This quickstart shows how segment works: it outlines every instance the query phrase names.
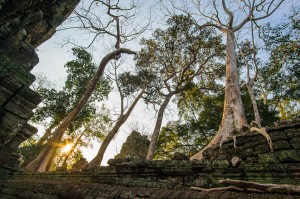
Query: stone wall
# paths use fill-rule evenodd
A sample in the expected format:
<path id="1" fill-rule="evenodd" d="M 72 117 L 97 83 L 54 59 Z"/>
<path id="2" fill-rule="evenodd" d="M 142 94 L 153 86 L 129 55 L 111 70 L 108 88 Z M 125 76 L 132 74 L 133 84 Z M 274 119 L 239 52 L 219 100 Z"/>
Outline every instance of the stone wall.
<path id="1" fill-rule="evenodd" d="M 21 173 L 15 174 L 15 178 L 8 181 L 2 181 L 0 184 L 0 193 L 8 197 L 16 196 L 22 192 L 27 192 L 30 196 L 23 198 L 29 198 L 33 196 L 32 194 L 50 195 L 54 198 L 62 198 L 71 193 L 65 190 L 72 190 L 71 198 L 91 198 L 95 197 L 104 198 L 204 198 L 208 197 L 213 198 L 235 198 L 233 197 L 242 198 L 248 194 L 248 198 L 284 198 L 288 196 L 280 193 L 270 193 L 247 190 L 247 193 L 242 191 L 226 191 L 215 193 L 203 192 L 199 192 L 189 189 L 192 187 L 211 188 L 224 186 L 218 181 L 227 179 L 248 181 L 262 183 L 281 184 L 300 185 L 300 120 L 295 123 L 267 129 L 273 141 L 274 152 L 270 152 L 269 145 L 263 136 L 254 133 L 237 137 L 237 142 L 238 148 L 233 148 L 233 140 L 226 141 L 222 148 L 217 147 L 207 152 L 204 160 L 200 161 L 176 160 L 154 161 L 145 161 L 137 159 L 123 159 L 123 161 L 109 161 L 111 166 L 95 168 L 78 172 L 32 173 Z M 238 157 L 240 160 L 236 165 L 232 163 L 232 157 Z M 288 198 L 300 197 L 300 194 L 290 194 Z"/>
<path id="2" fill-rule="evenodd" d="M 188 187 L 178 186 L 174 189 L 146 187 L 133 187 L 116 185 L 93 183 L 84 183 L 76 181 L 70 182 L 65 182 L 49 180 L 30 180 L 20 180 L 0 181 L 0 189 L 1 199 L 16 199 L 20 198 L 27 199 L 98 199 L 110 199 L 114 198 L 123 199 L 194 199 L 245 199 L 243 198 L 252 199 L 262 198 L 265 199 L 295 199 L 299 198 L 299 195 L 276 193 L 248 192 L 227 191 L 201 192 L 193 190 Z"/>
<path id="3" fill-rule="evenodd" d="M 19 145 L 25 140 L 37 132 L 37 129 L 27 123 L 33 114 L 32 110 L 40 103 L 41 99 L 39 95 L 31 90 L 29 87 L 36 78 L 30 74 L 30 70 L 38 63 L 38 57 L 34 49 L 48 39 L 55 33 L 55 29 L 66 19 L 78 3 L 79 0 L 11 0 L 2 0 L 0 3 L 0 56 L 6 55 L 11 61 L 15 63 L 16 67 L 0 74 L 0 174 L 0 178 L 5 178 L 12 174 L 17 168 L 19 156 L 15 152 Z"/>

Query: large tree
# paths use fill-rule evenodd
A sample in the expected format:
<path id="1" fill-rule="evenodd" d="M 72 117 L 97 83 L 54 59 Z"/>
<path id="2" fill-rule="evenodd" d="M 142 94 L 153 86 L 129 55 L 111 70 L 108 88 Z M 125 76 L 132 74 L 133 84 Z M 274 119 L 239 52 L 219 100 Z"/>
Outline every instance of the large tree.
<path id="1" fill-rule="evenodd" d="M 45 76 L 39 75 L 38 80 L 34 85 L 34 90 L 41 94 L 44 100 L 42 104 L 35 110 L 35 114 L 31 121 L 39 125 L 44 124 L 46 131 L 36 144 L 35 147 L 41 149 L 46 145 L 49 138 L 53 135 L 53 131 L 75 106 L 85 91 L 83 85 L 86 85 L 95 72 L 97 67 L 92 61 L 92 57 L 90 53 L 81 48 L 73 48 L 73 55 L 77 58 L 66 63 L 65 66 L 67 73 L 67 77 L 63 87 L 60 89 L 54 88 L 53 83 L 49 83 Z M 73 121 L 66 130 L 67 134 L 73 134 L 85 124 L 91 122 L 96 116 L 96 107 L 95 102 L 100 101 L 107 97 L 111 89 L 109 80 L 107 78 L 103 78 L 98 82 L 97 86 L 90 99 L 86 104 L 83 109 Z M 33 160 L 39 154 L 33 153 L 26 162 Z M 49 161 L 48 168 L 49 168 L 53 161 Z M 54 156 L 55 152 L 51 155 Z"/>
<path id="2" fill-rule="evenodd" d="M 111 117 L 108 110 L 103 105 L 99 111 L 97 111 L 97 115 L 91 121 L 87 123 L 81 128 L 78 131 L 75 135 L 69 136 L 71 139 L 71 143 L 70 143 L 72 146 L 70 150 L 65 152 L 67 153 L 63 156 L 63 158 L 62 165 L 66 166 L 75 163 L 74 156 L 76 157 L 76 153 L 80 152 L 80 147 L 88 147 L 92 146 L 91 143 L 92 139 L 94 141 L 102 142 L 107 134 L 112 125 L 111 118 Z"/>
<path id="3" fill-rule="evenodd" d="M 173 96 L 177 95 L 187 89 L 192 81 L 197 81 L 201 82 L 204 88 L 211 80 L 207 79 L 202 82 L 202 79 L 196 80 L 196 77 L 200 76 L 204 77 L 206 73 L 214 73 L 213 70 L 217 64 L 216 59 L 223 51 L 220 37 L 214 34 L 212 30 L 208 28 L 204 29 L 199 29 L 188 16 L 178 15 L 170 18 L 167 22 L 169 27 L 165 30 L 157 29 L 153 35 L 153 38 L 142 41 L 142 48 L 137 57 L 137 67 L 141 69 L 151 71 L 151 73 L 156 75 L 156 83 L 146 99 L 147 100 L 157 100 L 160 107 L 157 113 L 157 120 L 152 135 L 147 157 L 148 160 L 152 160 L 154 156 L 156 144 L 160 130 L 164 113 L 165 110 Z"/>
<path id="4" fill-rule="evenodd" d="M 125 72 L 118 75 L 117 70 L 118 66 L 116 63 L 114 66 L 114 79 L 120 99 L 120 112 L 118 113 L 118 117 L 112 128 L 109 131 L 107 135 L 103 141 L 96 155 L 88 164 L 88 168 L 100 166 L 103 159 L 103 157 L 108 146 L 112 140 L 118 132 L 121 127 L 127 120 L 139 101 L 143 96 L 148 86 L 149 82 L 151 82 L 151 76 L 145 76 L 145 73 L 139 72 L 135 74 L 131 72 Z"/>
<path id="5" fill-rule="evenodd" d="M 165 159 L 172 158 L 174 152 L 182 152 L 190 157 L 201 148 L 205 147 L 214 136 L 215 133 L 218 129 L 218 125 L 222 117 L 224 94 L 219 90 L 215 90 L 215 92 L 200 93 L 198 89 L 189 89 L 177 97 L 178 99 L 177 105 L 179 110 L 179 120 L 169 122 L 166 126 L 162 127 L 157 144 L 157 149 L 155 155 L 155 159 Z M 269 126 L 274 124 L 274 122 L 278 120 L 278 112 L 274 110 L 267 104 L 265 104 L 263 100 L 257 100 L 258 109 L 261 116 L 261 124 L 264 126 Z M 247 120 L 250 121 L 254 120 L 255 116 L 253 109 L 251 97 L 247 91 L 248 90 L 245 86 L 241 88 L 243 101 Z"/>
<path id="6" fill-rule="evenodd" d="M 190 159 L 201 159 L 203 151 L 214 146 L 219 143 L 232 136 L 236 131 L 240 132 L 248 129 L 248 124 L 246 118 L 241 95 L 236 53 L 236 42 L 235 33 L 243 28 L 247 22 L 252 21 L 256 22 L 259 20 L 267 18 L 274 13 L 283 2 L 283 0 L 253 1 L 242 0 L 238 2 L 234 1 L 226 1 L 224 0 L 220 1 L 212 0 L 208 2 L 205 2 L 201 0 L 192 1 L 193 8 L 188 4 L 191 2 L 184 1 L 185 5 L 181 7 L 173 4 L 177 9 L 186 13 L 193 18 L 199 29 L 202 29 L 206 27 L 213 27 L 223 32 L 226 37 L 226 67 L 225 90 L 225 94 L 224 107 L 222 119 L 219 129 L 215 136 L 207 146 L 192 157 Z M 208 22 L 204 23 L 203 24 L 203 20 Z"/>
<path id="7" fill-rule="evenodd" d="M 51 158 L 56 152 L 58 146 L 57 145 L 60 141 L 66 130 L 82 110 L 90 98 L 93 92 L 98 85 L 99 81 L 103 74 L 105 68 L 108 63 L 112 60 L 118 60 L 122 54 L 135 54 L 135 52 L 125 48 L 120 48 L 120 42 L 118 38 L 116 45 L 117 49 L 112 52 L 107 54 L 102 60 L 99 65 L 97 70 L 91 79 L 87 83 L 86 87 L 84 87 L 84 92 L 80 98 L 77 103 L 67 115 L 64 119 L 55 130 L 46 147 L 38 156 L 37 158 L 32 161 L 29 165 L 25 168 L 32 171 L 44 172 Z M 116 16 L 114 19 L 116 22 L 118 28 L 119 20 Z M 117 27 L 117 35 L 120 35 L 120 31 Z"/>

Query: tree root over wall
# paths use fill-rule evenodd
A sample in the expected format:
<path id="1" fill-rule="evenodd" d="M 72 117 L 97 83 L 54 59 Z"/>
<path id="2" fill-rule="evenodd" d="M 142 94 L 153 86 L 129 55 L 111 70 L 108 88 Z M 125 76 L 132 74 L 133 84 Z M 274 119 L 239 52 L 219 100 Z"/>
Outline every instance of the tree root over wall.
<path id="1" fill-rule="evenodd" d="M 224 179 L 226 180 L 221 180 L 218 182 L 222 185 L 228 186 L 229 187 L 224 187 L 212 188 L 208 189 L 197 187 L 191 187 L 190 190 L 198 191 L 203 192 L 209 193 L 213 192 L 228 191 L 247 192 L 252 193 L 274 193 L 298 195 L 300 194 L 300 186 L 298 185 L 278 184 L 263 184 L 255 182 L 236 180 Z"/>

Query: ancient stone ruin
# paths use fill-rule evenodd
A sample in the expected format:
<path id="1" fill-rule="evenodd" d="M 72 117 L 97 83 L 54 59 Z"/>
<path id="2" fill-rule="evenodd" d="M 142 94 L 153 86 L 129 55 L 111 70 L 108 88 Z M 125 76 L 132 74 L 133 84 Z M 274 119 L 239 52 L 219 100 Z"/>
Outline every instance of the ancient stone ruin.
<path id="1" fill-rule="evenodd" d="M 8 177 L 18 169 L 19 160 L 19 155 L 15 152 L 21 143 L 37 132 L 36 128 L 26 123 L 32 116 L 32 110 L 42 101 L 38 94 L 32 91 L 29 87 L 36 78 L 29 71 L 39 62 L 35 49 L 37 47 L 52 36 L 55 32 L 55 30 L 69 15 L 80 0 L 59 0 L 55 1 L 49 0 L 23 0 L 21 1 L 11 0 L 0 1 L 0 52 L 2 62 L 0 76 L 0 169 L 0 177 L 4 178 Z M 7 56 L 15 67 L 8 68 L 8 71 L 1 71 L 6 68 L 8 63 L 2 61 L 3 56 Z"/>
<path id="2" fill-rule="evenodd" d="M 28 173 L 24 171 L 19 171 L 19 156 L 16 151 L 20 144 L 38 131 L 27 122 L 32 115 L 32 110 L 39 104 L 41 100 L 38 94 L 32 91 L 29 87 L 35 78 L 29 72 L 39 61 L 34 49 L 53 35 L 56 27 L 66 19 L 77 4 L 79 0 L 36 0 L 30 1 L 2 0 L 0 4 L 0 54 L 5 55 L 18 65 L 20 70 L 11 70 L 5 74 L 0 73 L 0 172 L 0 198 L 14 199 L 21 198 L 150 198 L 300 198 L 299 186 L 292 185 L 300 185 L 300 119 L 287 124 L 281 124 L 267 130 L 273 142 L 274 152 L 270 152 L 269 145 L 262 135 L 254 133 L 247 135 L 238 135 L 235 149 L 232 139 L 224 142 L 222 148 L 217 147 L 206 152 L 203 161 L 189 161 L 184 158 L 162 161 L 146 161 L 139 159 L 131 159 L 113 160 L 109 162 L 110 166 L 95 168 L 88 170 L 81 170 L 80 165 L 85 164 L 84 160 L 77 164 L 77 171 L 61 171 L 45 173 Z M 284 186 L 274 186 L 279 184 Z"/>
<path id="3" fill-rule="evenodd" d="M 296 198 L 300 196 L 300 188 L 293 185 L 300 185 L 300 119 L 292 124 L 269 128 L 268 132 L 273 140 L 274 152 L 270 152 L 269 145 L 262 135 L 255 133 L 237 137 L 237 148 L 234 148 L 232 139 L 227 141 L 222 148 L 217 147 L 207 152 L 204 160 L 198 161 L 181 160 L 147 161 L 139 159 L 129 159 L 109 160 L 109 166 L 80 171 L 66 171 L 43 173 L 32 173 L 22 172 L 16 173 L 12 179 L 0 182 L 0 193 L 9 198 L 105 198 Z M 270 184 L 273 186 L 277 184 L 287 184 L 287 187 L 266 187 Z M 261 187 L 250 182 L 261 183 L 266 186 Z"/>

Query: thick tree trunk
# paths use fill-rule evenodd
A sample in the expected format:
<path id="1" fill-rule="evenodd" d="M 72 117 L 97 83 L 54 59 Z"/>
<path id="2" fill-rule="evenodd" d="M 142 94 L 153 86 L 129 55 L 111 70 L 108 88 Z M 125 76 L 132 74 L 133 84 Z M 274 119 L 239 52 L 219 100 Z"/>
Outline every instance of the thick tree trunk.
<path id="1" fill-rule="evenodd" d="M 154 131 L 153 131 L 150 143 L 147 154 L 146 159 L 147 160 L 153 160 L 156 148 L 156 145 L 158 138 L 161 126 L 163 118 L 164 112 L 170 100 L 173 95 L 174 94 L 170 94 L 168 95 L 167 95 L 160 108 L 159 109 L 155 126 Z"/>
<path id="2" fill-rule="evenodd" d="M 45 149 L 39 154 L 37 158 L 27 165 L 26 169 L 31 171 L 44 172 L 52 154 L 55 154 L 58 146 L 64 133 L 67 129 L 71 123 L 77 116 L 84 107 L 87 102 L 92 94 L 95 88 L 97 83 L 102 75 L 107 64 L 107 63 L 113 59 L 118 59 L 121 53 L 132 54 L 137 54 L 129 49 L 120 48 L 120 49 L 108 54 L 104 57 L 99 65 L 98 69 L 93 77 L 89 82 L 87 86 L 86 90 L 84 94 L 81 98 L 78 103 L 55 130 L 52 137 L 48 143 Z"/>
<path id="3" fill-rule="evenodd" d="M 132 104 L 124 115 L 121 115 L 111 131 L 108 134 L 103 141 L 99 150 L 96 156 L 89 162 L 88 167 L 89 168 L 100 166 L 103 159 L 104 154 L 108 146 L 114 137 L 117 133 L 120 128 L 126 121 L 133 110 L 137 103 L 141 98 L 144 93 L 144 89 L 143 91 L 141 91 Z"/>
<path id="4" fill-rule="evenodd" d="M 222 119 L 221 124 L 217 133 L 208 145 L 198 153 L 191 157 L 191 159 L 202 159 L 202 155 L 203 151 L 207 149 L 215 146 L 216 144 L 232 135 L 231 135 L 234 129 L 242 129 L 243 125 L 247 125 L 243 104 L 242 102 L 239 81 L 239 76 L 237 67 L 237 63 L 235 49 L 234 33 L 230 30 L 226 30 L 226 71 L 225 90 L 225 94 L 224 107 Z"/>
<path id="5" fill-rule="evenodd" d="M 247 83 L 247 86 L 246 84 L 248 92 L 251 99 L 252 104 L 255 117 L 255 122 L 259 125 L 257 126 L 261 127 L 261 121 L 259 112 L 256 99 L 254 94 L 252 88 L 251 84 Z"/>
<path id="6" fill-rule="evenodd" d="M 54 161 L 56 156 L 57 151 L 56 149 L 55 153 L 52 154 L 47 165 L 46 166 L 45 172 L 47 172 L 51 170 L 53 165 L 54 165 Z"/>
<path id="7" fill-rule="evenodd" d="M 42 146 L 43 144 L 50 136 L 53 128 L 51 127 L 46 129 L 44 134 L 43 135 L 38 141 L 36 144 L 38 146 Z"/>

